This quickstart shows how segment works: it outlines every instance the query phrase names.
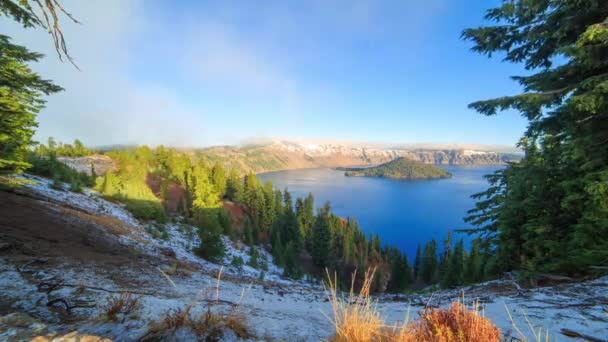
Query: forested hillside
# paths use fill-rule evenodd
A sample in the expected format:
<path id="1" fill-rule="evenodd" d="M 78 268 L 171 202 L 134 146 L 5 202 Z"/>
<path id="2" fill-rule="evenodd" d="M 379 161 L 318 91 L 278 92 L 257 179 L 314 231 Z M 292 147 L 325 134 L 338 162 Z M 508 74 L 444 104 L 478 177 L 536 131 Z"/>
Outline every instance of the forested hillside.
<path id="1" fill-rule="evenodd" d="M 420 162 L 407 159 L 408 158 L 400 157 L 392 161 L 377 166 L 365 168 L 351 168 L 345 169 L 345 176 L 355 176 L 376 177 L 398 179 L 409 179 L 413 180 L 418 179 L 432 179 L 447 178 L 451 175 L 446 171 L 438 167 Z"/>
<path id="2" fill-rule="evenodd" d="M 234 169 L 227 170 L 218 162 L 212 164 L 204 157 L 198 158 L 188 153 L 162 147 L 154 149 L 144 146 L 133 149 L 117 150 L 106 153 L 114 165 L 101 175 L 92 164 L 89 170 L 76 171 L 58 160 L 57 154 L 74 154 L 52 140 L 50 145 L 39 145 L 27 160 L 34 166 L 30 172 L 51 178 L 57 183 L 69 182 L 72 191 L 82 191 L 82 186 L 92 186 L 107 199 L 125 204 L 127 208 L 138 220 L 164 222 L 181 218 L 199 227 L 201 245 L 198 251 L 199 255 L 210 260 L 219 260 L 223 255 L 222 234 L 249 244 L 267 246 L 277 264 L 285 268 L 285 276 L 297 279 L 307 276 L 323 278 L 326 269 L 337 271 L 340 286 L 348 286 L 354 270 L 375 267 L 379 270 L 371 290 L 378 292 L 400 292 L 441 282 L 446 287 L 485 279 L 489 276 L 482 271 L 479 264 L 484 255 L 476 242 L 470 254 L 464 250 L 463 240 L 455 244 L 449 236 L 442 252 L 434 241 L 420 247 L 415 260 L 410 261 L 399 246 L 384 245 L 376 234 L 367 236 L 360 228 L 355 218 L 341 218 L 332 213 L 331 203 L 316 204 L 312 193 L 303 198 L 293 198 L 287 189 L 277 189 L 269 182 L 262 184 L 252 172 L 241 178 Z M 227 203 L 236 203 L 246 209 L 246 219 L 237 221 L 226 208 Z M 431 165 L 405 161 L 406 166 L 437 169 Z M 363 280 L 364 273 L 359 272 L 357 285 Z M 401 159 L 391 164 L 404 164 Z M 91 160 L 89 156 L 80 160 Z"/>

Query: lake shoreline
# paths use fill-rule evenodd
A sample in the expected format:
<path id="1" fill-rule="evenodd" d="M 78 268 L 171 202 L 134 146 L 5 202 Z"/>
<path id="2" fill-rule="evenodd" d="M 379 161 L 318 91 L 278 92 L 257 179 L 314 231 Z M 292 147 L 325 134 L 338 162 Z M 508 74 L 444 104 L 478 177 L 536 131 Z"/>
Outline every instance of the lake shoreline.
<path id="1" fill-rule="evenodd" d="M 331 202 L 332 210 L 340 217 L 357 219 L 363 231 L 367 234 L 372 233 L 380 235 L 382 241 L 401 249 L 413 258 L 418 243 L 423 243 L 433 238 L 440 242 L 444 240 L 448 230 L 453 230 L 471 227 L 463 221 L 468 210 L 474 207 L 475 201 L 469 197 L 488 188 L 488 184 L 484 176 L 504 167 L 504 165 L 472 165 L 452 166 L 438 166 L 453 174 L 451 178 L 431 180 L 408 180 L 368 177 L 344 177 L 343 172 L 332 168 L 301 169 L 269 172 L 257 175 L 262 182 L 271 181 L 275 187 L 290 190 L 294 199 L 312 193 L 315 198 L 315 207 L 320 207 L 327 201 Z M 457 233 L 456 239 L 465 238 L 465 245 L 470 239 L 466 236 Z"/>

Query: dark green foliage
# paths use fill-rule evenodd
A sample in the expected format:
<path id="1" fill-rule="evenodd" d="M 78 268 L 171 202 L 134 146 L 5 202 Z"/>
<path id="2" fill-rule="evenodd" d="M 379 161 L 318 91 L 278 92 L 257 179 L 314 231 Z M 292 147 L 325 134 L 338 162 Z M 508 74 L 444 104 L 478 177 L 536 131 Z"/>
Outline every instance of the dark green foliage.
<path id="1" fill-rule="evenodd" d="M 258 262 L 259 257 L 259 253 L 257 249 L 253 247 L 250 247 L 249 254 L 250 257 L 248 262 L 247 265 L 257 269 L 259 266 L 259 260 Z"/>
<path id="2" fill-rule="evenodd" d="M 471 242 L 471 247 L 469 256 L 467 260 L 467 264 L 465 270 L 464 278 L 466 283 L 472 283 L 479 282 L 484 280 L 484 273 L 482 261 L 481 241 L 478 237 Z"/>
<path id="3" fill-rule="evenodd" d="M 242 181 L 237 174 L 235 169 L 230 169 L 228 177 L 226 181 L 226 191 L 225 195 L 227 199 L 235 201 L 237 193 L 242 193 L 243 189 L 242 188 Z"/>
<path id="4" fill-rule="evenodd" d="M 2 77 L 0 88 L 0 173 L 20 172 L 31 166 L 26 160 L 30 146 L 34 144 L 32 138 L 34 134 L 35 127 L 37 127 L 36 116 L 44 107 L 45 102 L 43 96 L 61 91 L 63 89 L 48 80 L 43 79 L 29 68 L 29 64 L 40 60 L 44 55 L 28 51 L 26 47 L 12 44 L 9 37 L 0 34 L 0 73 Z M 0 4 L 0 13 L 7 15 L 5 4 Z M 13 18 L 19 19 L 11 12 Z"/>
<path id="5" fill-rule="evenodd" d="M 254 243 L 253 230 L 253 226 L 250 220 L 246 219 L 243 230 L 243 237 L 244 241 L 247 245 L 252 246 L 256 243 Z"/>
<path id="6" fill-rule="evenodd" d="M 218 223 L 222 229 L 222 233 L 227 236 L 233 238 L 234 238 L 232 228 L 232 224 L 230 218 L 230 217 L 226 212 L 225 210 L 221 209 L 219 210 L 218 211 Z"/>
<path id="7" fill-rule="evenodd" d="M 569 1 L 521 0 L 509 2 L 488 11 L 486 18 L 500 23 L 496 25 L 465 30 L 462 36 L 474 42 L 474 51 L 489 55 L 498 52 L 505 53 L 507 61 L 522 63 L 531 71 L 530 75 L 513 77 L 525 89 L 522 94 L 472 103 L 471 107 L 486 115 L 493 115 L 502 110 L 515 109 L 529 120 L 528 128 L 519 144 L 525 153 L 523 160 L 489 176 L 490 189 L 473 197 L 479 201 L 466 220 L 479 228 L 470 232 L 479 233 L 490 246 L 486 274 L 515 270 L 525 275 L 544 272 L 572 275 L 592 272 L 588 266 L 605 264 L 608 259 L 608 113 L 608 27 L 608 1 Z M 482 276 L 470 274 L 473 278 Z"/>
<path id="8" fill-rule="evenodd" d="M 422 245 L 418 244 L 415 257 L 414 266 L 414 279 L 420 279 L 419 275 L 419 271 L 421 266 L 422 260 L 421 250 L 421 246 Z"/>
<path id="9" fill-rule="evenodd" d="M 201 244 L 195 251 L 198 255 L 205 259 L 209 260 L 213 262 L 218 262 L 222 259 L 225 254 L 225 247 L 221 237 L 221 233 L 213 228 L 199 228 L 199 235 L 201 239 Z"/>
<path id="10" fill-rule="evenodd" d="M 157 224 L 149 224 L 144 226 L 145 230 L 154 238 L 157 239 L 168 240 L 169 236 L 168 233 L 163 225 Z"/>
<path id="11" fill-rule="evenodd" d="M 80 173 L 63 163 L 58 161 L 52 153 L 47 157 L 31 153 L 28 159 L 28 162 L 31 166 L 29 172 L 40 176 L 53 179 L 58 184 L 61 182 L 69 184 L 71 190 L 69 191 L 80 192 L 84 186 L 93 187 L 95 179 L 80 171 Z"/>
<path id="12" fill-rule="evenodd" d="M 386 163 L 378 166 L 366 168 L 349 168 L 345 173 L 346 176 L 357 176 L 378 177 L 400 179 L 426 179 L 447 178 L 451 176 L 448 172 L 438 167 L 402 157 L 401 157 Z"/>
<path id="13" fill-rule="evenodd" d="M 284 253 L 284 276 L 289 277 L 295 279 L 299 279 L 304 275 L 298 262 L 298 249 L 294 246 L 294 242 L 290 241 L 286 246 Z"/>
<path id="14" fill-rule="evenodd" d="M 462 239 L 461 239 L 454 249 L 453 253 L 451 253 L 449 258 L 447 261 L 446 273 L 442 278 L 442 287 L 451 287 L 460 285 L 464 284 L 465 256 L 464 243 Z"/>
<path id="15" fill-rule="evenodd" d="M 438 266 L 437 255 L 437 245 L 435 240 L 433 239 L 425 245 L 421 260 L 419 272 L 420 278 L 424 283 L 428 284 L 432 284 L 436 282 L 437 278 L 437 270 Z"/>
<path id="16" fill-rule="evenodd" d="M 241 256 L 233 256 L 232 260 L 231 261 L 231 266 L 232 266 L 240 270 L 242 270 L 244 263 L 244 261 Z"/>
<path id="17" fill-rule="evenodd" d="M 323 268 L 331 266 L 331 251 L 332 247 L 331 245 L 332 239 L 330 227 L 330 206 L 327 202 L 324 207 L 318 211 L 313 228 L 312 237 L 312 255 L 314 264 L 321 268 Z"/>
<path id="18" fill-rule="evenodd" d="M 392 247 L 387 247 L 386 252 L 387 260 L 391 268 L 391 275 L 389 281 L 387 290 L 391 292 L 400 293 L 405 291 L 412 283 L 412 269 L 409 264 L 407 257 L 398 250 Z"/>
<path id="19" fill-rule="evenodd" d="M 314 197 L 310 192 L 305 199 L 298 198 L 296 202 L 296 212 L 297 220 L 301 235 L 304 241 L 306 249 L 311 250 L 312 248 L 312 228 L 314 224 L 315 220 L 314 207 Z"/>
<path id="20" fill-rule="evenodd" d="M 47 145 L 41 144 L 38 145 L 35 150 L 35 153 L 40 156 L 47 156 L 53 155 L 57 157 L 81 157 L 94 154 L 94 151 L 84 146 L 80 140 L 76 139 L 74 140 L 73 144 L 64 144 L 60 142 L 56 142 L 51 136 L 48 140 Z"/>
<path id="21" fill-rule="evenodd" d="M 259 256 L 259 268 L 264 271 L 268 271 L 269 261 L 265 253 Z"/>

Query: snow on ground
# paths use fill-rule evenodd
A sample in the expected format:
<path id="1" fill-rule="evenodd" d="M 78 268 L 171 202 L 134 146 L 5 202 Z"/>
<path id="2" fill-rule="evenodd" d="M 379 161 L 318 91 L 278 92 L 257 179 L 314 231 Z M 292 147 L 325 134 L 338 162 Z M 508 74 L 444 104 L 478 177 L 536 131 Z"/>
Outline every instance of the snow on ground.
<path id="1" fill-rule="evenodd" d="M 318 286 L 313 286 L 303 281 L 293 281 L 282 277 L 283 270 L 272 263 L 272 257 L 262 248 L 256 247 L 261 258 L 269 260 L 262 283 L 259 278 L 262 271 L 249 266 L 250 247 L 224 237 L 226 256 L 220 265 L 203 260 L 193 253 L 193 249 L 201 243 L 195 228 L 178 220 L 167 224 L 141 223 L 120 205 L 105 200 L 89 189 L 82 194 L 52 189 L 50 180 L 25 174 L 23 177 L 36 183 L 26 185 L 29 190 L 54 202 L 73 207 L 95 215 L 104 215 L 116 218 L 133 228 L 138 239 L 120 236 L 121 241 L 141 251 L 153 260 L 162 260 L 162 255 L 174 253 L 176 258 L 187 263 L 193 271 L 177 273 L 177 265 L 161 265 L 164 274 L 120 267 L 110 274 L 91 269 L 72 260 L 51 269 L 33 265 L 19 271 L 5 260 L 0 260 L 0 287 L 3 297 L 13 298 L 12 307 L 40 317 L 46 317 L 46 328 L 39 331 L 59 331 L 67 327 L 60 324 L 57 312 L 39 303 L 55 298 L 78 297 L 87 307 L 74 309 L 75 314 L 87 319 L 75 327 L 81 332 L 106 336 L 122 341 L 135 341 L 147 331 L 150 322 L 160 320 L 168 310 L 183 309 L 195 302 L 192 313 L 202 313 L 211 305 L 214 310 L 230 310 L 235 303 L 259 336 L 287 340 L 316 341 L 329 337 L 334 330 L 327 316 L 331 316 L 331 306 L 326 292 Z M 543 337 L 547 329 L 552 340 L 565 341 L 571 340 L 558 333 L 561 327 L 603 338 L 608 338 L 608 317 L 605 312 L 608 307 L 608 276 L 592 281 L 582 283 L 519 291 L 508 281 L 496 281 L 428 295 L 377 296 L 378 308 L 389 324 L 398 323 L 408 316 L 414 318 L 424 305 L 444 306 L 463 297 L 468 304 L 479 298 L 484 313 L 505 333 L 521 337 L 514 324 L 526 338 L 530 338 L 542 328 Z M 64 284 L 81 284 L 107 290 L 119 291 L 125 286 L 121 280 L 135 279 L 147 285 L 136 290 L 149 293 L 141 295 L 142 307 L 140 314 L 120 322 L 106 322 L 98 319 L 102 312 L 100 307 L 111 294 L 106 291 L 90 289 L 81 292 L 77 286 L 63 286 L 46 293 L 31 284 L 51 279 Z M 243 258 L 244 265 L 240 267 L 231 265 L 233 258 Z M 220 271 L 224 276 L 218 286 L 217 275 Z M 0 341 L 7 338 L 6 332 L 0 332 Z"/>
<path id="2" fill-rule="evenodd" d="M 25 187 L 39 195 L 62 204 L 77 208 L 91 214 L 109 216 L 120 220 L 125 223 L 135 227 L 139 227 L 139 222 L 125 209 L 123 205 L 104 200 L 97 192 L 87 189 L 82 193 L 77 193 L 66 190 L 70 187 L 62 183 L 63 189 L 54 189 L 52 186 L 53 181 L 49 179 L 27 174 L 23 174 L 18 177 L 22 178 L 32 182 L 25 183 Z"/>
<path id="3" fill-rule="evenodd" d="M 90 189 L 85 189 L 82 194 L 68 191 L 69 186 L 65 183 L 62 190 L 52 188 L 53 181 L 45 178 L 27 174 L 19 176 L 29 181 L 25 187 L 39 195 L 54 202 L 76 208 L 94 215 L 103 215 L 115 218 L 136 229 L 130 230 L 130 235 L 143 238 L 146 243 L 122 236 L 123 243 L 127 245 L 136 245 L 148 254 L 157 254 L 161 252 L 161 248 L 171 247 L 177 258 L 198 264 L 207 271 L 217 271 L 222 267 L 226 266 L 225 273 L 257 279 L 263 271 L 265 281 L 270 281 L 285 285 L 293 285 L 294 281 L 282 277 L 283 269 L 274 265 L 272 257 L 267 251 L 259 247 L 255 247 L 258 251 L 260 261 L 265 260 L 267 264 L 267 270 L 256 269 L 247 265 L 249 261 L 249 247 L 240 242 L 234 242 L 224 235 L 223 240 L 226 247 L 226 255 L 220 265 L 208 262 L 196 256 L 193 251 L 200 243 L 197 228 L 187 224 L 171 222 L 166 224 L 150 223 L 142 223 L 135 219 L 132 214 L 125 209 L 123 205 L 105 200 L 96 192 Z M 245 264 L 240 268 L 232 267 L 231 263 L 234 257 L 241 257 Z M 304 281 L 297 281 L 298 285 L 307 287 L 312 286 Z M 183 221 L 180 217 L 175 221 Z M 157 234 L 161 238 L 153 238 Z M 162 232 L 166 232 L 164 238 Z"/>

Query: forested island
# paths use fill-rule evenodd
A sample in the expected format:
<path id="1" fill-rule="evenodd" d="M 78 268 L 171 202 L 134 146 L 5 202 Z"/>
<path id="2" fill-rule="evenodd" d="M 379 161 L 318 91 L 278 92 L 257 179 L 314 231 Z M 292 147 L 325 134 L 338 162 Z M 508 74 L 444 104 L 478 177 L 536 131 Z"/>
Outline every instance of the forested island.
<path id="1" fill-rule="evenodd" d="M 429 164 L 425 164 L 421 162 L 401 157 L 394 160 L 374 167 L 356 168 L 338 168 L 338 170 L 345 170 L 345 176 L 352 177 L 356 176 L 388 178 L 395 179 L 406 179 L 410 180 L 429 179 L 439 179 L 452 177 L 450 173 L 442 169 Z"/>

